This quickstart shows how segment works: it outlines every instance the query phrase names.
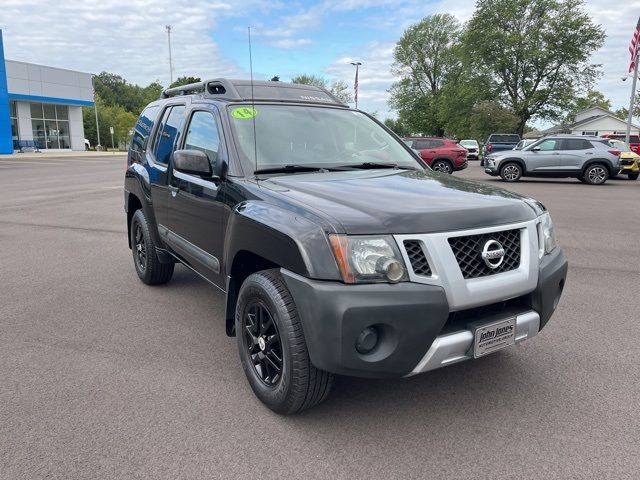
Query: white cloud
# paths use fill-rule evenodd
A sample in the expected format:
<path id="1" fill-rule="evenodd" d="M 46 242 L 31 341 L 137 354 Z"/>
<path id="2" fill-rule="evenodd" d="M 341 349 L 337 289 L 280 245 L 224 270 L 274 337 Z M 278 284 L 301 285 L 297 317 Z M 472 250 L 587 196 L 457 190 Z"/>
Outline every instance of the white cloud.
<path id="1" fill-rule="evenodd" d="M 6 58 L 96 73 L 104 70 L 119 74 L 133 83 L 146 84 L 157 79 L 165 85 L 169 84 L 168 50 L 165 24 L 173 26 L 171 38 L 174 64 L 174 79 L 185 74 L 205 77 L 228 76 L 245 76 L 245 72 L 233 61 L 225 57 L 211 36 L 218 19 L 230 15 L 241 15 L 251 11 L 277 8 L 282 5 L 265 0 L 239 0 L 211 2 L 204 0 L 134 0 L 78 0 L 59 2 L 52 8 L 43 8 L 43 2 L 38 0 L 2 0 L 0 23 L 3 27 Z"/>

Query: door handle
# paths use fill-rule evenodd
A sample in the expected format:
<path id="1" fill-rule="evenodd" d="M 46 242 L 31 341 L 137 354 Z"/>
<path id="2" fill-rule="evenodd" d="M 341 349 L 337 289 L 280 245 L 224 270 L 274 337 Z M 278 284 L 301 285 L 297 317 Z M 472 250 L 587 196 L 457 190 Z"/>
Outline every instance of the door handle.
<path id="1" fill-rule="evenodd" d="M 174 198 L 176 196 L 179 190 L 179 188 L 175 186 L 169 185 L 168 188 Z"/>

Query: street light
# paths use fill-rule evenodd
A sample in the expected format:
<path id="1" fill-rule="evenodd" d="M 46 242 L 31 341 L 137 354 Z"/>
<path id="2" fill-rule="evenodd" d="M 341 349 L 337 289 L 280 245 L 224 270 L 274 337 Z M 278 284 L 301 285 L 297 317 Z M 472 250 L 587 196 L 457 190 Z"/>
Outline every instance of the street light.
<path id="1" fill-rule="evenodd" d="M 349 62 L 356 67 L 355 79 L 354 84 L 354 88 L 355 106 L 357 110 L 358 108 L 358 94 L 359 82 L 358 78 L 359 68 L 362 64 L 361 62 Z"/>

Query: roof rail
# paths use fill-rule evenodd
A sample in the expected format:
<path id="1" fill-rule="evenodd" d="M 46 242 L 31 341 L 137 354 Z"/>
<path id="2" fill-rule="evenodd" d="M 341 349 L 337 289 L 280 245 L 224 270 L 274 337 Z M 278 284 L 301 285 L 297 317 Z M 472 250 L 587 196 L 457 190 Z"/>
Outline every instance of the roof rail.
<path id="1" fill-rule="evenodd" d="M 168 98 L 182 95 L 201 94 L 208 98 L 237 101 L 267 101 L 328 104 L 346 106 L 331 93 L 323 88 L 310 85 L 295 84 L 283 82 L 261 81 L 254 81 L 252 86 L 250 80 L 234 80 L 219 78 L 194 83 L 167 89 L 162 92 L 161 98 Z"/>

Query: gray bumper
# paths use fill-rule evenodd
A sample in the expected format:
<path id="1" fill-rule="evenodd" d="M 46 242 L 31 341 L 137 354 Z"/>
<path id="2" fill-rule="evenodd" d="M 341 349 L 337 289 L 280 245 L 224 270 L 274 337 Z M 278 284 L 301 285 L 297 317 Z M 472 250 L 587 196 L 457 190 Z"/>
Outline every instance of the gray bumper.
<path id="1" fill-rule="evenodd" d="M 496 312 L 486 315 L 477 310 L 470 310 L 473 316 L 461 324 L 452 321 L 445 293 L 441 287 L 410 282 L 395 284 L 346 285 L 338 282 L 312 280 L 283 269 L 282 274 L 295 302 L 301 321 L 311 361 L 317 368 L 338 374 L 365 377 L 400 377 L 434 369 L 472 357 L 471 347 L 473 340 L 470 324 L 482 324 L 496 321 Z M 503 317 L 516 316 L 516 342 L 535 336 L 548 321 L 558 304 L 567 274 L 567 261 L 559 248 L 541 260 L 537 285 L 534 291 L 522 296 L 516 309 L 499 313 Z M 360 354 L 354 346 L 361 331 L 374 324 L 381 333 L 379 345 L 369 354 Z"/>

